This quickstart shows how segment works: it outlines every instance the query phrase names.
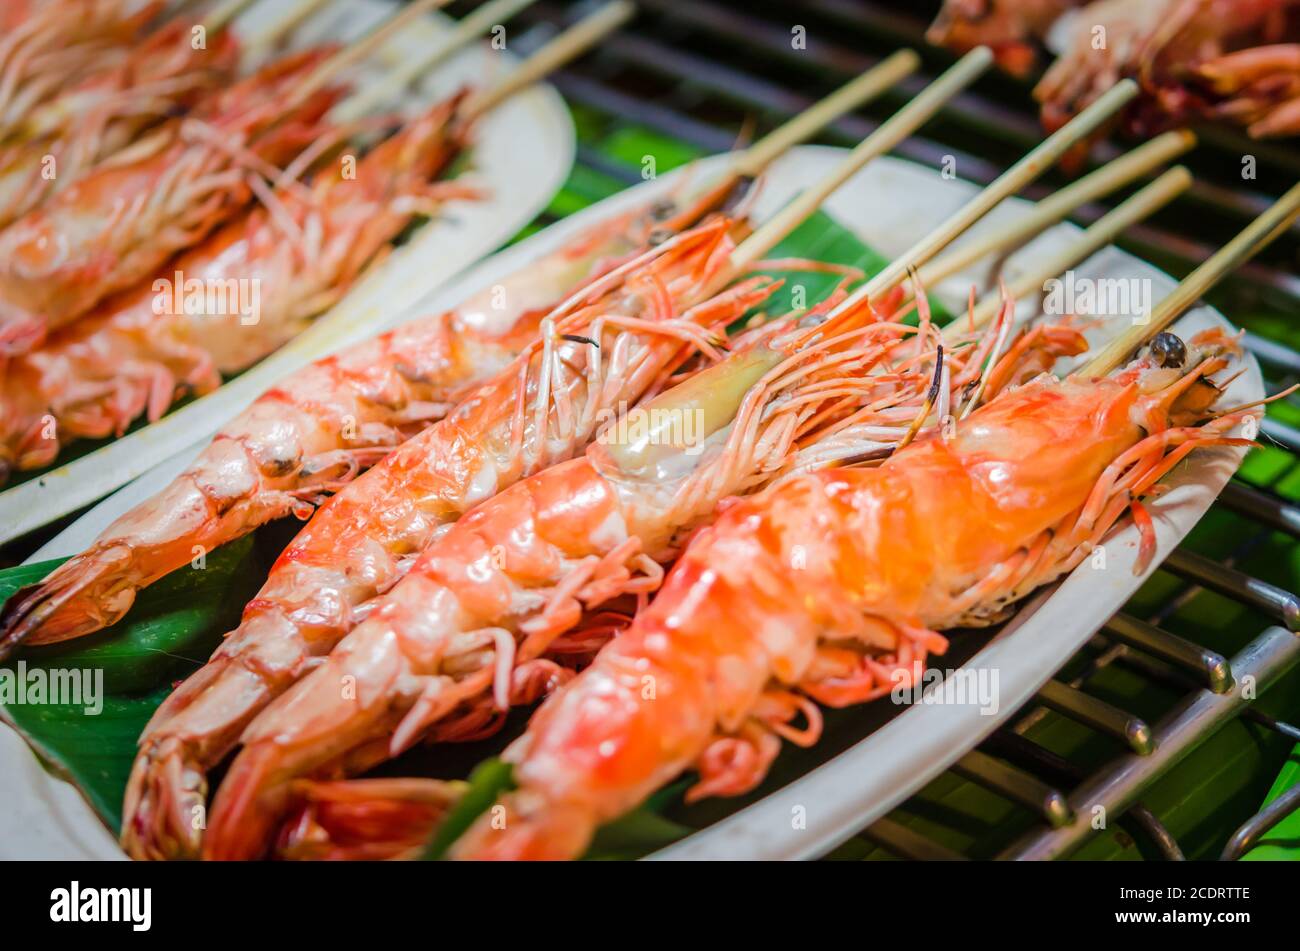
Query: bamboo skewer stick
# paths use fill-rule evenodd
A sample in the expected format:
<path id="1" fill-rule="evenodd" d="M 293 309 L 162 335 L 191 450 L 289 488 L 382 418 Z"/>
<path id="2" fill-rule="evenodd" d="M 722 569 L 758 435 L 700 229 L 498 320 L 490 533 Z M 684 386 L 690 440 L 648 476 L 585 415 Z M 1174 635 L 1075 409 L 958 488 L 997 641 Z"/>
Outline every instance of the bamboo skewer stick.
<path id="1" fill-rule="evenodd" d="M 227 0 L 200 23 L 206 33 L 216 33 L 222 30 L 251 4 L 254 0 Z"/>
<path id="2" fill-rule="evenodd" d="M 1130 354 L 1184 313 L 1225 276 L 1247 261 L 1289 228 L 1300 215 L 1300 183 L 1297 183 L 1230 241 L 1187 276 L 1172 292 L 1159 302 L 1146 323 L 1130 327 L 1108 344 L 1078 372 L 1082 375 L 1094 377 L 1110 374 L 1125 362 Z"/>
<path id="3" fill-rule="evenodd" d="M 914 50 L 904 49 L 896 52 L 875 66 L 780 126 L 741 153 L 735 162 L 730 174 L 740 177 L 755 177 L 777 157 L 808 138 L 846 113 L 874 99 L 920 67 L 920 57 Z"/>
<path id="4" fill-rule="evenodd" d="M 863 284 L 836 307 L 827 317 L 833 317 L 893 287 L 904 278 L 910 268 L 922 265 L 950 243 L 1002 200 L 1013 194 L 1038 177 L 1079 141 L 1094 131 L 1108 118 L 1137 94 L 1138 86 L 1132 80 L 1126 79 L 1119 82 L 997 178 L 944 222 L 902 254 L 896 257 L 877 275 Z"/>
<path id="5" fill-rule="evenodd" d="M 446 5 L 451 0 L 413 0 L 396 14 L 328 59 L 309 75 L 288 97 L 288 108 L 299 104 L 334 80 L 341 73 L 379 49 L 408 24 L 431 11 Z"/>
<path id="6" fill-rule="evenodd" d="M 532 4 L 537 0 L 490 0 L 460 21 L 433 51 L 426 56 L 406 61 L 393 73 L 342 103 L 335 109 L 331 118 L 341 123 L 353 121 L 365 115 L 387 100 L 393 99 L 425 73 L 429 72 L 458 50 Z"/>
<path id="7" fill-rule="evenodd" d="M 1120 157 L 1039 202 L 1028 212 L 1004 227 L 991 230 L 934 258 L 919 271 L 922 286 L 932 286 L 971 265 L 989 253 L 1015 247 L 1056 223 L 1083 205 L 1118 189 L 1192 148 L 1196 140 L 1194 134 L 1186 129 L 1163 134 Z"/>
<path id="8" fill-rule="evenodd" d="M 708 207 L 722 207 L 733 201 L 780 156 L 847 112 L 871 100 L 919 67 L 919 57 L 913 50 L 899 50 L 872 68 L 790 119 L 747 148 L 733 153 L 731 161 L 717 180 L 695 190 L 686 202 L 687 206 L 712 200 Z"/>
<path id="9" fill-rule="evenodd" d="M 992 53 L 987 47 L 979 47 L 968 53 L 856 146 L 830 174 L 798 195 L 762 225 L 731 253 L 728 266 L 718 278 L 723 283 L 765 255 L 796 226 L 813 212 L 842 184 L 871 160 L 889 151 L 932 117 L 944 104 L 986 70 L 992 61 Z"/>
<path id="10" fill-rule="evenodd" d="M 1025 297 L 1039 290 L 1046 281 L 1060 274 L 1110 243 L 1131 226 L 1151 215 L 1189 187 L 1193 178 L 1185 167 L 1176 165 L 1092 224 L 1065 247 L 1011 282 L 1008 287 L 1008 294 L 1015 299 Z M 1000 309 L 1002 301 L 1000 292 L 991 292 L 978 302 L 970 317 L 959 316 L 944 329 L 945 340 L 951 342 L 970 332 L 986 325 Z"/>
<path id="11" fill-rule="evenodd" d="M 270 49 L 278 44 L 282 39 L 295 31 L 314 13 L 331 0 L 297 0 L 297 5 L 288 13 L 280 16 L 264 33 L 251 39 L 247 56 L 249 60 L 255 62 L 267 56 Z"/>
<path id="12" fill-rule="evenodd" d="M 560 67 L 627 22 L 636 12 L 635 5 L 628 0 L 614 0 L 585 17 L 534 52 L 517 68 L 494 86 L 474 94 L 465 103 L 460 111 L 460 121 L 471 122 L 520 90 L 536 82 L 553 70 Z"/>

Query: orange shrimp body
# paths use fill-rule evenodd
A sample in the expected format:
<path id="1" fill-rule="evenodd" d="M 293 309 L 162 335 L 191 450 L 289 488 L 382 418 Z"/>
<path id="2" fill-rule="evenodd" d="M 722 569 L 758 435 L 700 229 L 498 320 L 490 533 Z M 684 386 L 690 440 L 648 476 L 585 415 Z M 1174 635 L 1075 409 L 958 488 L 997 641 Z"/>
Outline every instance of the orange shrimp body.
<path id="1" fill-rule="evenodd" d="M 180 393 L 206 393 L 219 386 L 222 375 L 241 371 L 298 334 L 316 314 L 332 305 L 408 222 L 414 212 L 443 190 L 456 195 L 455 184 L 435 186 L 428 181 L 457 150 L 445 131 L 454 103 L 442 104 L 376 148 L 358 163 L 354 180 L 332 172 L 319 176 L 309 194 L 287 189 L 278 200 L 277 214 L 260 206 L 182 255 L 156 277 L 104 305 L 105 313 L 87 318 L 53 335 L 41 348 L 11 360 L 0 386 L 0 404 L 8 408 L 0 428 L 0 468 L 34 469 L 54 462 L 60 447 L 73 439 L 120 435 L 141 413 L 156 421 Z M 220 288 L 223 294 L 208 301 L 207 288 Z M 186 287 L 201 289 L 195 298 Z"/>
<path id="2" fill-rule="evenodd" d="M 315 50 L 281 60 L 217 96 L 197 118 L 176 121 L 142 144 L 145 157 L 108 162 L 0 232 L 0 350 L 11 356 L 30 350 L 50 331 L 79 317 L 104 298 L 148 276 L 171 255 L 198 242 L 215 226 L 238 211 L 251 197 L 245 162 L 284 164 L 320 135 L 319 119 L 338 97 L 338 91 L 322 91 L 283 115 L 285 96 L 328 55 L 328 50 Z"/>
<path id="3" fill-rule="evenodd" d="M 1228 442 L 1218 433 L 1241 418 L 1226 418 L 1201 429 L 1170 428 L 1166 412 L 1183 385 L 1147 397 L 1142 389 L 1160 373 L 1148 359 L 1110 380 L 1040 378 L 979 408 L 948 440 L 938 433 L 923 437 L 875 469 L 833 470 L 795 476 L 732 508 L 695 538 L 648 609 L 602 650 L 590 667 L 544 703 L 524 735 L 506 751 L 519 788 L 504 799 L 505 823 L 480 820 L 454 847 L 458 858 L 575 858 L 585 850 L 597 826 L 631 809 L 666 782 L 692 766 L 701 776 L 687 798 L 744 793 L 760 782 L 784 738 L 804 744 L 815 741 L 820 718 L 810 699 L 838 707 L 875 698 L 919 671 L 921 658 L 946 646 L 936 629 L 993 622 L 1008 603 L 1069 570 L 1164 469 L 1164 448 Z M 808 727 L 797 731 L 789 722 L 802 714 Z"/>
<path id="4" fill-rule="evenodd" d="M 709 327 L 723 327 L 770 293 L 772 282 L 754 278 L 715 298 L 689 307 L 729 254 L 728 219 L 719 220 L 671 240 L 606 276 L 549 315 L 543 323 L 542 338 L 492 381 L 483 385 L 443 420 L 407 442 L 322 507 L 277 562 L 260 594 L 249 604 L 239 629 L 228 637 L 209 664 L 163 703 L 146 732 L 127 796 L 123 840 L 131 854 L 152 855 L 196 848 L 191 823 L 174 823 L 201 794 L 201 783 L 176 787 L 178 759 L 200 775 L 235 742 L 248 720 L 301 676 L 357 622 L 356 608 L 398 581 L 411 556 L 424 548 L 442 526 L 503 488 L 583 449 L 603 414 L 638 398 L 694 346 L 714 354 Z"/>
<path id="5" fill-rule="evenodd" d="M 233 77 L 240 52 L 232 33 L 225 31 L 197 49 L 189 40 L 190 24 L 177 20 L 155 31 L 140 46 L 128 51 L 125 60 L 96 73 L 41 106 L 23 121 L 16 144 L 0 151 L 0 228 L 10 223 L 87 174 L 91 168 L 133 142 L 147 127 L 193 106 L 199 98 Z"/>

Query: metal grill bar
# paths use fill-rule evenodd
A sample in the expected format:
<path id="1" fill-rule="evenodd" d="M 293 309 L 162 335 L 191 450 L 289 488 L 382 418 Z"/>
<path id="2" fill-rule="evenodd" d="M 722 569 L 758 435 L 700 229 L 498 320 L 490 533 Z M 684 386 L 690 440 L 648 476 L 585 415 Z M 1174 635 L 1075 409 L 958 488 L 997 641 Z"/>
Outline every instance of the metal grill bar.
<path id="1" fill-rule="evenodd" d="M 1155 727 L 1155 749 L 1149 756 L 1126 755 L 1107 770 L 1080 786 L 1068 799 L 1077 818 L 1068 825 L 1029 834 L 1003 852 L 999 858 L 1018 859 L 1046 859 L 1063 857 L 1079 846 L 1093 830 L 1090 823 L 1095 807 L 1102 806 L 1110 817 L 1118 817 L 1132 804 L 1143 789 L 1187 755 L 1204 737 L 1231 719 L 1247 701 L 1239 690 L 1220 695 L 1202 691 L 1191 696 Z M 1300 639 L 1284 628 L 1272 626 L 1232 659 L 1232 667 L 1239 678 L 1252 677 L 1260 684 L 1271 683 L 1300 660 Z"/>

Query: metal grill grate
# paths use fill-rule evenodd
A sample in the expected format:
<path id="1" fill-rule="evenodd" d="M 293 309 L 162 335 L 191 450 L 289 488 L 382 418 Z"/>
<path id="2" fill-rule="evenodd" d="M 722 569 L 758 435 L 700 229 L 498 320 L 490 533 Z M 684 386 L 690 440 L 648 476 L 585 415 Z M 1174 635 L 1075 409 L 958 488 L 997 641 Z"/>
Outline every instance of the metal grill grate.
<path id="1" fill-rule="evenodd" d="M 1155 857 L 1182 859 L 1183 849 L 1144 800 L 1156 781 L 1233 720 L 1266 728 L 1273 769 L 1300 731 L 1241 698 L 1244 683 L 1262 695 L 1300 660 L 1300 605 L 1288 567 L 1261 571 L 1256 565 L 1299 555 L 1300 508 L 1287 499 L 1300 497 L 1300 404 L 1287 401 L 1272 408 L 1262 431 L 1275 445 L 1229 487 L 1206 521 L 1229 525 L 1209 546 L 1194 537 L 1167 560 L 1154 584 L 1107 624 L 1040 694 L 985 743 L 957 761 L 944 782 L 965 781 L 1019 810 L 1012 837 L 969 836 L 969 849 L 944 844 L 934 802 L 911 801 L 861 834 L 856 854 L 876 846 L 893 856 L 914 858 L 1053 857 L 1069 854 L 1091 838 L 1098 806 L 1114 817 Z M 811 0 L 795 5 L 780 0 L 638 0 L 643 14 L 597 52 L 553 78 L 572 106 L 616 129 L 637 126 L 705 153 L 729 148 L 750 122 L 758 135 L 905 44 L 924 53 L 926 68 L 896 92 L 827 129 L 820 141 L 844 146 L 858 141 L 951 60 L 924 44 L 923 32 L 938 3 Z M 1124 235 L 1121 246 L 1181 277 L 1239 229 L 1300 175 L 1300 155 L 1284 146 L 1257 143 L 1211 128 L 1187 159 L 1197 184 L 1165 211 Z M 1004 76 L 989 76 L 959 98 L 897 153 L 931 166 L 952 155 L 962 178 L 986 184 L 1042 137 L 1026 86 Z M 1272 391 L 1300 380 L 1299 227 L 1217 289 L 1209 301 L 1247 327 L 1246 345 L 1259 357 Z M 590 4 L 540 2 L 521 17 L 517 44 L 527 49 L 585 11 Z M 1107 670 L 1132 679 L 1166 698 L 1159 716 L 1143 719 L 1098 688 Z M 579 172 L 623 185 L 640 181 L 640 169 L 586 143 L 579 145 Z M 1232 620 L 1229 658 L 1183 633 L 1208 604 Z M 1053 718 L 1087 734 L 1083 747 L 1092 755 L 1064 757 L 1034 737 L 1037 726 Z M 1297 800 L 1290 793 L 1264 814 L 1251 818 L 1229 847 L 1237 855 Z M 1263 793 L 1250 787 L 1233 795 L 1231 825 L 1251 816 Z M 1100 203 L 1081 208 L 1072 220 L 1086 225 L 1109 209 Z M 1064 181 L 1050 176 L 1025 194 L 1038 199 Z M 806 30 L 805 50 L 790 43 L 796 23 Z M 1121 150 L 1107 144 L 1092 157 L 1103 162 Z M 1246 155 L 1254 157 L 1255 178 L 1242 177 Z M 1204 855 L 1219 845 L 1198 840 L 1195 848 Z"/>

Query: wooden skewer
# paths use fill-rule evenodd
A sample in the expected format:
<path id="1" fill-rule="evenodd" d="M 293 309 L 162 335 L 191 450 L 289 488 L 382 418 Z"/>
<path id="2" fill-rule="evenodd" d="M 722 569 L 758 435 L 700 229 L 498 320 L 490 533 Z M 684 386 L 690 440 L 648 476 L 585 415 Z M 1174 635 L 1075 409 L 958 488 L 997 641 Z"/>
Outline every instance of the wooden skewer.
<path id="1" fill-rule="evenodd" d="M 1256 254 L 1289 228 L 1300 215 L 1300 183 L 1297 183 L 1230 241 L 1187 276 L 1172 292 L 1159 302 L 1146 323 L 1130 327 L 1109 343 L 1079 371 L 1082 375 L 1094 377 L 1107 375 L 1122 365 L 1132 353 L 1185 312 L 1224 277 Z"/>
<path id="2" fill-rule="evenodd" d="M 254 37 L 250 47 L 255 47 L 256 53 L 251 50 L 248 55 L 251 61 L 256 61 L 266 55 L 265 51 L 279 43 L 283 38 L 296 30 L 319 8 L 331 0 L 297 0 L 296 6 L 286 14 L 282 14 L 264 34 Z"/>
<path id="3" fill-rule="evenodd" d="M 313 94 L 328 85 L 341 73 L 380 48 L 409 23 L 433 10 L 446 5 L 451 0 L 413 0 L 396 14 L 375 28 L 369 33 L 340 51 L 316 68 L 289 96 L 289 107 L 300 104 Z"/>
<path id="4" fill-rule="evenodd" d="M 550 72 L 586 51 L 594 44 L 627 22 L 636 12 L 635 5 L 628 0 L 614 0 L 588 15 L 534 52 L 512 72 L 494 86 L 474 94 L 465 103 L 460 111 L 459 120 L 471 122 L 520 90 L 536 82 Z"/>
<path id="5" fill-rule="evenodd" d="M 362 117 L 384 102 L 394 98 L 422 75 L 430 71 L 458 50 L 532 4 L 537 0 L 490 0 L 460 21 L 427 56 L 406 61 L 394 72 L 336 107 L 330 119 L 340 123 L 350 122 Z"/>
<path id="6" fill-rule="evenodd" d="M 922 286 L 930 287 L 973 264 L 989 253 L 1015 247 L 1061 220 L 1083 205 L 1118 189 L 1192 148 L 1196 141 L 1195 135 L 1186 129 L 1166 133 L 1114 160 L 1036 204 L 1033 209 L 1009 224 L 967 241 L 936 257 L 919 270 Z"/>
<path id="7" fill-rule="evenodd" d="M 849 111 L 874 99 L 920 67 L 921 57 L 913 50 L 903 48 L 788 121 L 748 148 L 738 156 L 731 173 L 737 176 L 757 176 L 777 157 L 808 138 Z"/>
<path id="8" fill-rule="evenodd" d="M 1013 194 L 1038 177 L 1079 141 L 1085 138 L 1137 94 L 1138 85 L 1129 78 L 1118 83 L 1027 154 L 940 225 L 902 254 L 894 258 L 883 270 L 852 293 L 828 315 L 828 319 L 859 305 L 863 301 L 892 288 L 904 278 L 910 268 L 921 266 L 966 230 L 1003 199 Z"/>
<path id="9" fill-rule="evenodd" d="M 1192 183 L 1192 176 L 1184 166 L 1178 166 L 1169 170 L 1093 223 L 1065 247 L 1011 282 L 1007 290 L 1012 298 L 1022 298 L 1037 292 L 1046 281 L 1064 272 L 1108 244 L 1134 224 L 1146 218 L 1186 189 Z M 991 292 L 980 301 L 972 313 L 973 320 L 961 315 L 944 329 L 945 340 L 951 342 L 975 329 L 985 326 L 1000 309 L 1002 301 L 1000 292 Z"/>
<path id="10" fill-rule="evenodd" d="M 838 188 L 868 162 L 892 149 L 927 121 L 949 100 L 986 70 L 992 61 L 992 52 L 986 47 L 979 47 L 968 53 L 862 141 L 829 175 L 801 193 L 769 219 L 731 253 L 729 265 L 718 278 L 722 283 L 764 256 L 795 227 L 813 212 Z"/>
<path id="11" fill-rule="evenodd" d="M 206 34 L 216 33 L 222 30 L 244 10 L 254 0 L 228 0 L 215 10 L 201 22 Z"/>

